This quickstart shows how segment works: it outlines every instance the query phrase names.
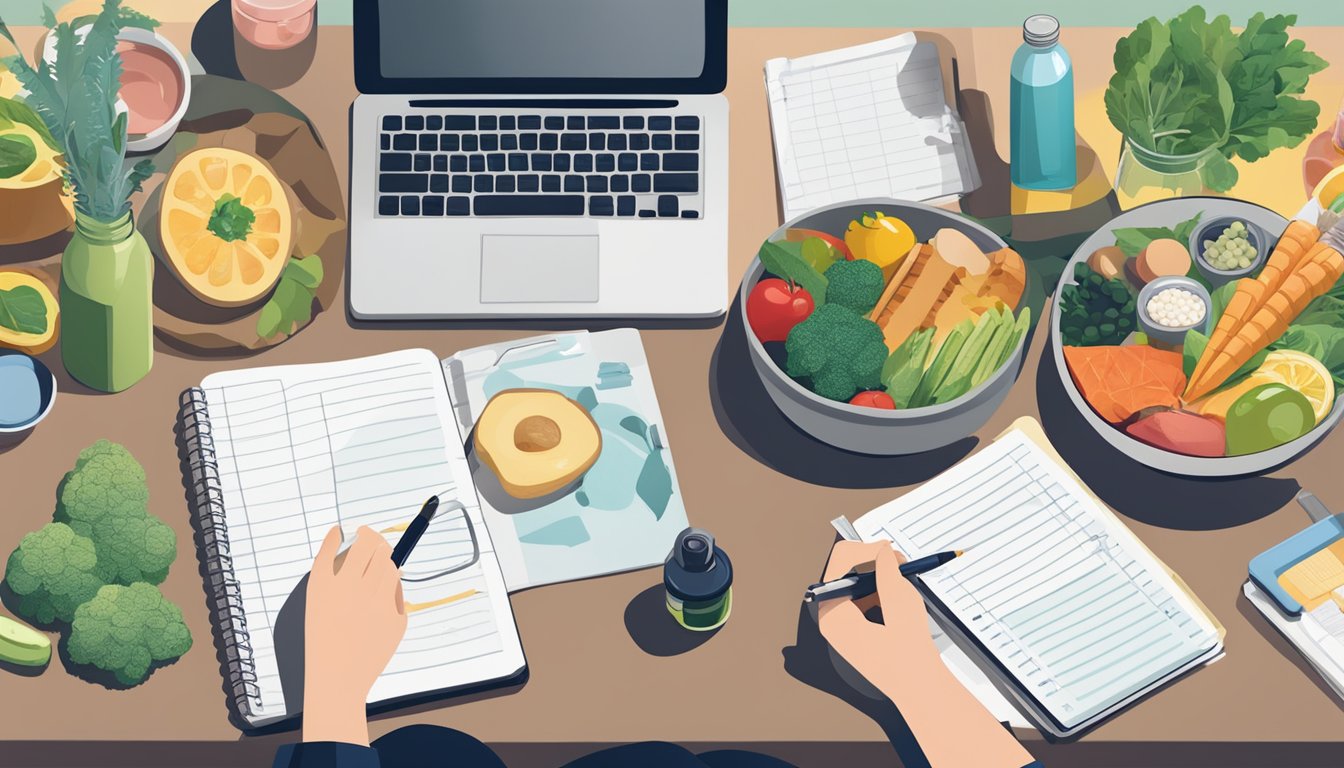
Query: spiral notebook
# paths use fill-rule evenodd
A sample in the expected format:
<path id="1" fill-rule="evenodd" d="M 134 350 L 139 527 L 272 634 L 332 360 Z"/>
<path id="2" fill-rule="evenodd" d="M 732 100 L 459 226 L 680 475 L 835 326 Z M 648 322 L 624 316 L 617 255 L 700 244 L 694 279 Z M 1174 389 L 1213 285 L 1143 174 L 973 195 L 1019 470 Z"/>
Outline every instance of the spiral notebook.
<path id="1" fill-rule="evenodd" d="M 394 540 L 431 493 L 440 496 L 442 510 L 403 569 L 403 589 L 409 617 L 407 635 L 369 695 L 370 705 L 507 683 L 526 674 L 526 662 L 508 596 L 510 590 L 558 580 L 588 577 L 660 563 L 686 518 L 674 480 L 660 518 L 620 529 L 630 546 L 615 549 L 595 531 L 593 540 L 560 547 L 566 552 L 535 563 L 514 562 L 530 551 L 514 528 L 534 512 L 504 516 L 481 503 L 457 418 L 471 418 L 454 405 L 443 363 L 428 350 L 409 350 L 349 361 L 215 373 L 181 395 L 180 429 L 216 623 L 222 638 L 234 711 L 252 728 L 268 725 L 299 714 L 276 627 L 327 531 L 337 524 L 347 536 L 364 524 Z M 610 347 L 639 353 L 629 366 L 627 402 L 636 405 L 654 396 L 637 331 L 615 331 L 604 334 L 568 334 L 561 346 L 596 372 Z M 659 425 L 656 400 L 643 406 L 643 418 Z M 559 518 L 572 531 L 575 516 Z"/>
<path id="2" fill-rule="evenodd" d="M 1221 656 L 1223 629 L 1192 593 L 1065 466 L 1034 419 L 1024 418 L 983 450 L 906 495 L 859 518 L 852 526 L 863 540 L 889 539 L 913 556 L 953 549 L 969 549 L 964 556 L 916 580 L 935 616 L 1044 730 L 1058 737 L 1074 736 L 1170 681 Z"/>

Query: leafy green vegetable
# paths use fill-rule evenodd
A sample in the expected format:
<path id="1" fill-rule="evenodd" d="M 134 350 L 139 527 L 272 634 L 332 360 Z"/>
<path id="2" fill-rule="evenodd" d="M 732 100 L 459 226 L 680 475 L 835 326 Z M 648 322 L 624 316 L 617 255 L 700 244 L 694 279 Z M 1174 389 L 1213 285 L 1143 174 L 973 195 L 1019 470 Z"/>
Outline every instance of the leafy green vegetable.
<path id="1" fill-rule="evenodd" d="M 118 34 L 123 27 L 152 27 L 152 20 L 123 8 L 120 0 L 107 0 L 82 39 L 75 32 L 75 26 L 68 22 L 54 25 L 53 36 L 56 56 L 54 66 L 41 61 L 35 68 L 19 55 L 6 58 L 4 63 L 28 93 L 23 101 L 38 114 L 65 159 L 64 173 L 75 194 L 76 210 L 99 221 L 115 221 L 130 211 L 130 198 L 153 172 L 153 164 L 144 159 L 125 169 L 127 117 L 116 109 L 121 85 L 121 60 L 116 48 Z M 19 48 L 6 25 L 0 19 L 0 35 Z"/>
<path id="2" fill-rule="evenodd" d="M 1188 220 L 1181 222 L 1175 228 L 1159 227 L 1142 227 L 1116 228 L 1113 233 L 1116 239 L 1116 245 L 1129 257 L 1135 257 L 1156 239 L 1172 239 L 1182 243 L 1187 243 L 1194 232 L 1203 214 L 1201 213 Z"/>
<path id="3" fill-rule="evenodd" d="M 320 256 L 315 254 L 307 257 L 294 257 L 286 264 L 276 288 L 270 299 L 263 306 L 258 316 L 257 332 L 262 339 L 270 339 L 279 333 L 290 334 L 298 327 L 306 325 L 312 318 L 312 303 L 324 276 L 324 271 Z"/>
<path id="4" fill-rule="evenodd" d="M 47 307 L 40 293 L 30 285 L 19 285 L 7 290 L 0 288 L 0 325 L 13 331 L 31 334 L 44 334 L 48 328 Z"/>
<path id="5" fill-rule="evenodd" d="M 1310 355 L 1320 361 L 1331 373 L 1337 387 L 1344 387 L 1344 328 L 1337 325 L 1305 324 L 1294 324 L 1275 342 L 1271 345 L 1271 349 L 1283 349 L 1300 351 Z"/>
<path id="6" fill-rule="evenodd" d="M 1296 23 L 1296 15 L 1252 16 L 1241 34 L 1234 33 L 1226 14 L 1207 20 L 1203 7 L 1195 6 L 1164 24 L 1153 17 L 1139 24 L 1133 33 L 1117 42 L 1114 57 L 1115 71 L 1104 98 L 1111 123 L 1130 141 L 1147 150 L 1172 156 L 1190 156 L 1215 148 L 1219 151 L 1203 165 L 1204 184 L 1216 191 L 1228 190 L 1237 182 L 1237 169 L 1228 161 L 1234 156 L 1251 163 L 1282 147 L 1295 147 L 1314 130 L 1320 110 L 1317 103 L 1301 98 L 1310 76 L 1325 68 L 1326 62 L 1289 37 L 1287 29 Z"/>
<path id="7" fill-rule="evenodd" d="M 1334 295 L 1327 294 L 1314 299 L 1293 321 L 1293 325 L 1323 325 L 1344 328 L 1344 299 Z"/>
<path id="8" fill-rule="evenodd" d="M 31 139 L 21 134 L 0 135 L 0 179 L 7 179 L 12 178 L 30 167 L 37 157 L 36 149 Z"/>
<path id="9" fill-rule="evenodd" d="M 895 402 L 898 409 L 906 408 L 923 374 L 936 328 L 927 328 L 913 333 L 889 356 L 883 367 L 880 378 L 888 394 Z"/>
<path id="10" fill-rule="evenodd" d="M 935 395 L 952 369 L 960 351 L 977 326 L 968 318 L 955 326 L 944 341 L 921 380 L 910 400 L 909 407 L 916 408 L 934 404 Z"/>
<path id="11" fill-rule="evenodd" d="M 7 129 L 16 124 L 22 124 L 31 127 L 52 149 L 60 151 L 61 147 L 58 145 L 40 116 L 29 106 L 20 101 L 10 98 L 0 98 L 0 129 Z"/>
<path id="12" fill-rule="evenodd" d="M 1065 346 L 1119 345 L 1135 328 L 1136 308 L 1134 297 L 1125 281 L 1117 277 L 1107 281 L 1084 263 L 1075 266 L 1075 283 L 1063 287 L 1060 296 L 1060 331 Z"/>
<path id="13" fill-rule="evenodd" d="M 816 271 L 823 273 L 833 264 L 841 258 L 841 254 L 827 242 L 820 238 L 813 237 L 803 240 L 799 247 L 800 254 Z"/>
<path id="14" fill-rule="evenodd" d="M 143 582 L 128 586 L 112 585 L 102 587 L 93 598 L 75 610 L 68 642 L 69 659 L 76 665 L 87 665 L 111 674 L 121 685 L 134 686 L 147 679 L 154 664 L 175 660 L 187 652 L 193 644 L 191 633 L 184 622 L 180 608 L 164 597 L 157 587 Z"/>
<path id="15" fill-rule="evenodd" d="M 801 254 L 781 243 L 766 241 L 761 246 L 758 255 L 766 271 L 780 278 L 801 285 L 812 297 L 815 305 L 819 307 L 826 303 L 828 281 L 825 276 L 809 263 Z"/>
<path id="16" fill-rule="evenodd" d="M 241 199 L 233 195 L 226 193 L 217 199 L 206 226 L 212 233 L 225 242 L 229 242 L 246 239 L 256 218 L 254 212 L 242 203 Z"/>

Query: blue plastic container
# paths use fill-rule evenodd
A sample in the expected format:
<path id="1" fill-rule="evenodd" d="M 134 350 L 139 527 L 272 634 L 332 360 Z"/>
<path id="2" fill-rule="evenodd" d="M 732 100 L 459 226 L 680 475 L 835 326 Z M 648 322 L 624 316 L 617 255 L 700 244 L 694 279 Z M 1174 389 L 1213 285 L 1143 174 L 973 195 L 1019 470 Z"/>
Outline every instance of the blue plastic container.
<path id="1" fill-rule="evenodd" d="M 1016 51 L 1011 66 L 1010 111 L 1010 173 L 1012 183 L 1020 188 L 1036 190 L 1060 190 L 1073 188 L 1077 184 L 1073 73 L 1070 57 L 1059 44 L 1060 24 L 1053 16 L 1035 15 L 1028 18 L 1023 25 L 1024 44 Z"/>

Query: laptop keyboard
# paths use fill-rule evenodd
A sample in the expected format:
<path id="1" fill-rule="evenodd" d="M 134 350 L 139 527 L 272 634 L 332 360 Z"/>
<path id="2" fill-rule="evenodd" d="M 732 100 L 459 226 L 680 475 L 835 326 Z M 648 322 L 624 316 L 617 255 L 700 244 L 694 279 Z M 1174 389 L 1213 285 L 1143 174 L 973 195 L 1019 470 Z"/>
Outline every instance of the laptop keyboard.
<path id="1" fill-rule="evenodd" d="M 377 211 L 379 216 L 418 217 L 467 216 L 573 216 L 698 219 L 703 211 L 703 127 L 701 118 L 693 115 L 543 115 L 535 114 L 493 115 L 429 114 L 421 112 L 381 117 Z"/>

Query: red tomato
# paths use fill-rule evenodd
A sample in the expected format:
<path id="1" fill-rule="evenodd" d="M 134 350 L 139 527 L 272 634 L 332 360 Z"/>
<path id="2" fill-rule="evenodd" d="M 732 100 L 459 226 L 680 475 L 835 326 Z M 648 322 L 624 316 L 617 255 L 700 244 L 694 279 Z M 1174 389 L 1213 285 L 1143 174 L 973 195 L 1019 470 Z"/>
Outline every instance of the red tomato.
<path id="1" fill-rule="evenodd" d="M 896 410 L 896 405 L 892 397 L 886 393 L 881 391 L 862 391 L 857 394 L 849 401 L 852 405 L 891 410 Z"/>
<path id="2" fill-rule="evenodd" d="M 748 296 L 746 310 L 747 320 L 754 333 L 761 342 L 784 341 L 792 328 L 807 318 L 815 308 L 815 303 L 809 292 L 802 288 L 777 278 L 768 278 L 757 283 Z"/>

